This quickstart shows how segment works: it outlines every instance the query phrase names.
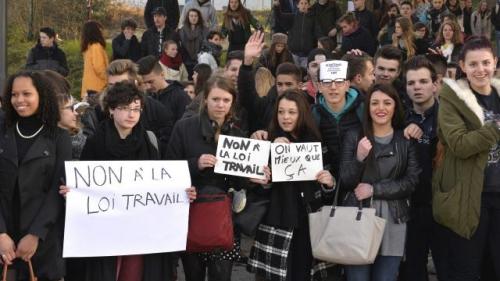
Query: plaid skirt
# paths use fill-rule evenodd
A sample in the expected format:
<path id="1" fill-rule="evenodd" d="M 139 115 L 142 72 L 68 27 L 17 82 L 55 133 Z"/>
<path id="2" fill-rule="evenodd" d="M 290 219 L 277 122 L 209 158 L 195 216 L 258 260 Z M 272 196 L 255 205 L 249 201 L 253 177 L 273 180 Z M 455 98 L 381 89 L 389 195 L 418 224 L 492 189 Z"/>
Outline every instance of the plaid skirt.
<path id="1" fill-rule="evenodd" d="M 256 233 L 254 244 L 251 250 L 247 265 L 247 270 L 265 278 L 270 281 L 286 281 L 288 260 L 290 246 L 293 235 L 293 229 L 282 229 L 263 224 L 260 224 Z M 327 279 L 327 269 L 334 266 L 333 264 L 314 260 L 311 272 L 311 280 L 316 281 Z"/>

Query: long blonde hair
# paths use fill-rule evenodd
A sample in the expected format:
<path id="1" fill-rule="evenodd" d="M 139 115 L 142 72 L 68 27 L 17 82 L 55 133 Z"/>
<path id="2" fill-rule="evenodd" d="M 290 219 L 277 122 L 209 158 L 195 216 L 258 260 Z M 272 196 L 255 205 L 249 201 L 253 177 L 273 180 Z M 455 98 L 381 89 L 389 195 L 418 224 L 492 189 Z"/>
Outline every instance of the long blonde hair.
<path id="1" fill-rule="evenodd" d="M 416 48 L 414 42 L 415 39 L 412 22 L 408 18 L 402 17 L 400 17 L 396 19 L 396 21 L 400 26 L 402 30 L 402 35 L 401 39 L 402 39 L 405 45 L 407 52 L 407 59 L 411 58 L 411 57 L 415 56 L 416 52 Z"/>
<path id="2" fill-rule="evenodd" d="M 266 96 L 275 83 L 275 78 L 271 72 L 271 71 L 264 67 L 259 67 L 256 72 L 255 77 L 255 85 L 258 96 L 261 97 Z"/>

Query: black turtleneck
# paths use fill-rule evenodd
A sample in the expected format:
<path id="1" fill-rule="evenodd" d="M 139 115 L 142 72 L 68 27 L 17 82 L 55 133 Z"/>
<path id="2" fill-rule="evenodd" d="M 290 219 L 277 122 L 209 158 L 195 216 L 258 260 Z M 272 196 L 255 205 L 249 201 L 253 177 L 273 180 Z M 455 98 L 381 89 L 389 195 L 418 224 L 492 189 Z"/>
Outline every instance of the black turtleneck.
<path id="1" fill-rule="evenodd" d="M 18 122 L 19 131 L 25 136 L 30 136 L 39 130 L 42 125 L 41 120 L 35 115 L 28 117 L 19 117 Z M 20 136 L 15 127 L 15 131 L 16 141 L 17 148 L 18 162 L 21 163 L 29 149 L 36 139 L 40 136 L 41 132 L 36 135 L 35 137 L 27 139 Z"/>

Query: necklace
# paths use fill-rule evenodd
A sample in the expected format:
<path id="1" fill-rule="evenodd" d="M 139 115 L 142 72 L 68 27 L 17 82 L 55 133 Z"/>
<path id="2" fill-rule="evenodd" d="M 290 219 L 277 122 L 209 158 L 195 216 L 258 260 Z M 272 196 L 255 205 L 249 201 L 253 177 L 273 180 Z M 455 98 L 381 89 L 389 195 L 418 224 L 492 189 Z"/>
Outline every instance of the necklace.
<path id="1" fill-rule="evenodd" d="M 19 135 L 21 137 L 25 139 L 29 139 L 33 138 L 39 134 L 42 130 L 44 127 L 43 123 L 42 126 L 33 134 L 29 136 L 26 136 L 22 134 L 19 128 L 18 123 L 20 122 L 16 122 L 16 128 L 17 132 Z"/>

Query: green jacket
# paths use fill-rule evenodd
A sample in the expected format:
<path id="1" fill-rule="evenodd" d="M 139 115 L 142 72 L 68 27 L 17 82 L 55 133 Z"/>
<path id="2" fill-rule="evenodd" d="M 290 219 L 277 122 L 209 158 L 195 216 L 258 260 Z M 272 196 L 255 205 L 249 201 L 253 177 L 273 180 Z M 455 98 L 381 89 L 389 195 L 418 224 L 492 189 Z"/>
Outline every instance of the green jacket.
<path id="1" fill-rule="evenodd" d="M 471 238 L 478 226 L 481 206 L 481 195 L 483 188 L 484 172 L 487 162 L 488 154 L 492 146 L 500 140 L 500 130 L 492 123 L 484 123 L 484 112 L 470 88 L 467 80 L 458 80 L 444 79 L 444 84 L 440 94 L 440 103 L 438 117 L 438 137 L 444 148 L 442 160 L 436 166 L 433 178 L 433 211 L 434 219 L 440 224 L 449 228 L 462 237 Z M 491 83 L 500 95 L 500 80 L 494 78 Z"/>

